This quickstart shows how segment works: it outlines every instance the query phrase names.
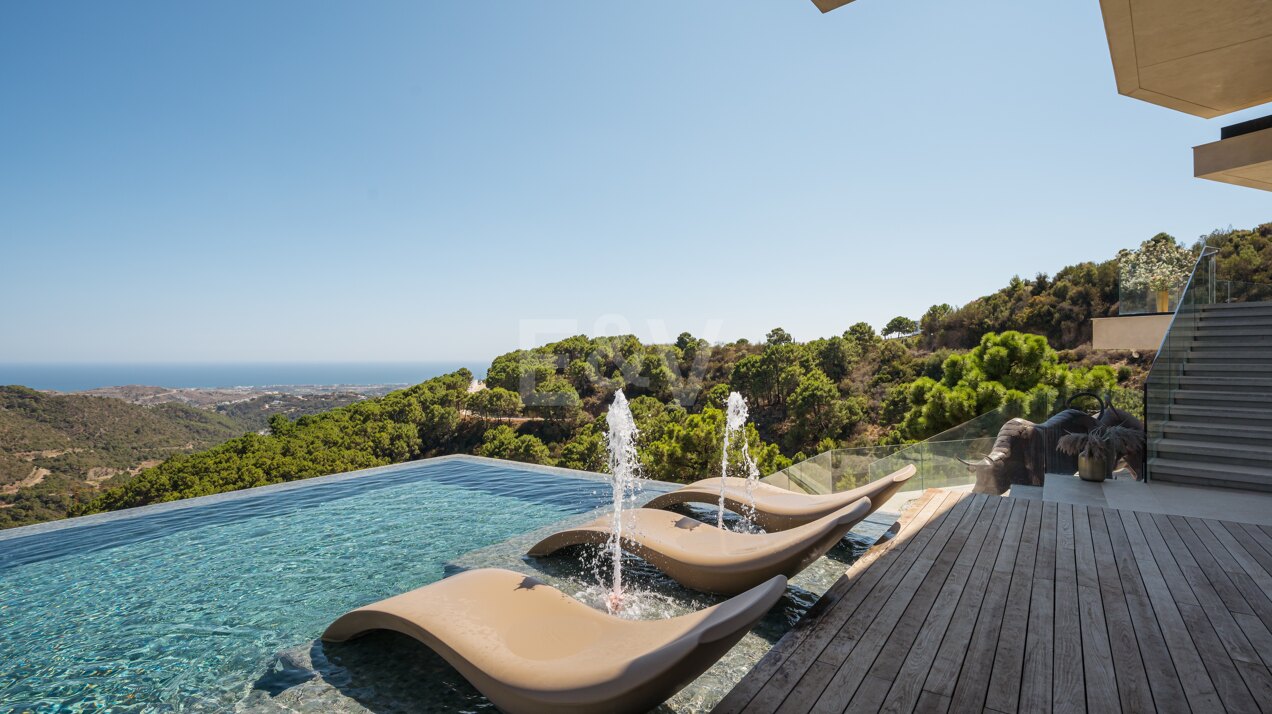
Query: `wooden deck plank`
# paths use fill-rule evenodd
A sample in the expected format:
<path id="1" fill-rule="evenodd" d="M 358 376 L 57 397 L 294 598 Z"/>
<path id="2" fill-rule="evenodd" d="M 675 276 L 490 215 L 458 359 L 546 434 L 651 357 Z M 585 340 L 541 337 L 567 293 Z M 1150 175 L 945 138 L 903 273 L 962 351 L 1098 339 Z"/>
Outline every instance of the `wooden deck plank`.
<path id="1" fill-rule="evenodd" d="M 1195 563 L 1230 612 L 1246 612 L 1253 615 L 1252 609 L 1227 576 L 1227 571 L 1199 537 L 1189 520 L 1181 517 L 1169 516 L 1168 520 L 1172 523 L 1181 542 L 1185 544 Z M 1236 569 L 1235 562 L 1232 567 Z"/>
<path id="2" fill-rule="evenodd" d="M 1234 613 L 1233 616 L 1243 633 L 1259 655 L 1265 666 L 1272 667 L 1272 632 L 1262 620 L 1257 617 L 1243 613 Z"/>
<path id="3" fill-rule="evenodd" d="M 1042 501 L 1029 501 L 1016 560 L 1008 590 L 1004 620 L 1005 625 L 1000 630 L 985 702 L 985 707 L 1007 714 L 1015 713 L 1019 705 L 1027 632 L 1030 619 L 1033 583 L 1043 506 Z"/>
<path id="4" fill-rule="evenodd" d="M 1156 520 L 1199 601 L 1202 610 L 1233 660 L 1260 663 L 1261 659 L 1248 641 L 1239 625 L 1232 616 L 1233 612 L 1254 613 L 1224 572 L 1218 568 L 1205 549 L 1197 540 L 1196 535 L 1187 522 L 1166 516 Z M 1240 599 L 1239 609 L 1233 609 L 1232 601 Z"/>
<path id="5" fill-rule="evenodd" d="M 860 577 L 870 563 L 897 547 L 899 542 L 908 540 L 917 526 L 914 522 L 937 495 L 938 491 L 930 490 L 924 492 L 906 506 L 897 521 L 902 531 L 891 540 L 869 551 L 851 565 L 849 569 L 813 606 L 796 625 L 782 637 L 744 678 L 723 698 L 713 711 L 733 714 L 742 710 L 763 686 L 792 655 L 796 655 L 807 640 L 810 632 L 822 626 L 841 610 L 834 607 Z"/>
<path id="6" fill-rule="evenodd" d="M 1272 574 L 1272 547 L 1272 542 L 1265 542 L 1255 534 L 1262 534 L 1256 528 L 1253 532 L 1244 524 L 1214 521 L 1218 526 L 1222 528 L 1235 540 L 1240 544 L 1249 557 L 1258 563 L 1258 567 L 1266 574 Z"/>
<path id="7" fill-rule="evenodd" d="M 1119 710 L 1120 703 L 1114 668 L 1107 665 L 1112 661 L 1111 647 L 1097 572 L 1092 532 L 1088 510 L 1085 506 L 1074 506 L 1073 511 L 1079 616 L 1081 632 L 1086 701 L 1087 711 L 1095 713 Z"/>
<path id="8" fill-rule="evenodd" d="M 1032 583 L 1025 649 L 1020 681 L 1017 707 L 1012 711 L 1033 712 L 1051 712 L 1053 698 L 1055 591 L 1055 580 L 1038 578 Z"/>
<path id="9" fill-rule="evenodd" d="M 852 621 L 861 607 L 876 608 L 878 601 L 886 599 L 937 534 L 947 526 L 947 519 L 952 509 L 950 494 L 937 493 L 915 520 L 916 527 L 904 542 L 894 542 L 897 546 L 880 556 L 876 562 L 859 572 L 860 577 L 836 609 L 836 618 L 828 618 L 823 629 L 810 638 L 810 643 L 801 652 L 802 658 L 793 658 L 775 674 L 744 711 L 753 712 L 775 712 L 785 705 L 788 710 L 810 706 L 833 674 L 839 663 L 833 654 L 826 654 L 846 624 Z M 811 668 L 814 660 L 823 660 L 833 666 L 829 668 Z M 878 571 L 876 576 L 871 576 L 871 571 Z"/>
<path id="10" fill-rule="evenodd" d="M 853 565 L 801 623 L 726 698 L 715 711 L 802 714 L 806 712 L 1014 712 L 1272 711 L 1272 530 L 1252 525 L 1011 498 L 948 492 L 928 497 L 907 514 L 912 526 Z"/>
<path id="11" fill-rule="evenodd" d="M 916 707 L 923 696 L 923 686 L 939 647 L 953 619 L 959 611 L 958 607 L 971 580 L 977 562 L 981 560 L 1000 510 L 1010 510 L 1011 503 L 1008 499 L 994 498 L 985 504 L 967 540 L 944 585 L 885 695 L 879 710 L 893 713 L 909 712 Z"/>
<path id="12" fill-rule="evenodd" d="M 956 607 L 957 617 L 952 620 L 928 671 L 923 690 L 937 696 L 936 701 L 943 701 L 949 707 L 972 633 L 985 599 L 984 595 L 997 560 L 1001 556 L 1005 534 L 1013 510 L 1026 508 L 1025 502 L 1019 499 L 1006 499 L 995 514 L 989 532 Z"/>
<path id="13" fill-rule="evenodd" d="M 1129 611 L 1132 625 L 1148 679 L 1150 694 L 1157 712 L 1187 712 L 1191 709 L 1181 681 L 1181 673 L 1177 671 L 1160 624 L 1153 607 L 1121 518 L 1115 510 L 1101 509 L 1113 551 L 1125 601 Z M 1187 674 L 1199 674 L 1207 679 L 1203 668 Z"/>
<path id="14" fill-rule="evenodd" d="M 1194 711 L 1216 711 L 1222 708 L 1222 703 L 1180 613 L 1136 514 L 1128 511 L 1121 511 L 1119 516 L 1140 577 L 1154 613 L 1161 628 L 1166 651 L 1170 653 L 1186 696 L 1188 706 Z"/>
<path id="15" fill-rule="evenodd" d="M 845 621 L 866 597 L 876 583 L 895 567 L 906 568 L 917 554 L 917 549 L 907 556 L 911 544 L 921 548 L 932 533 L 923 527 L 937 514 L 946 494 L 936 491 L 927 491 L 902 518 L 902 529 L 894 538 L 855 562 L 837 584 L 840 595 L 804 627 L 797 626 L 773 648 L 779 651 L 776 656 L 766 656 L 749 675 L 724 698 L 714 711 L 723 714 L 733 714 L 744 711 L 772 712 L 777 708 L 808 670 Z M 789 645 L 783 645 L 791 638 Z"/>
<path id="16" fill-rule="evenodd" d="M 1020 688 L 1018 710 L 1026 712 L 1048 712 L 1052 711 L 1055 640 L 1054 630 L 1056 614 L 1055 606 L 1058 515 L 1057 503 L 1042 503 L 1042 513 L 1038 547 L 1033 576 L 1024 658 Z"/>
<path id="17" fill-rule="evenodd" d="M 1266 666 L 1272 666 L 1272 600 L 1269 596 L 1272 592 L 1272 578 L 1264 564 L 1265 553 L 1260 545 L 1251 539 L 1246 531 L 1235 524 L 1208 520 L 1204 522 L 1219 543 L 1223 544 L 1241 567 L 1243 572 L 1229 572 L 1229 577 L 1255 614 L 1233 613 L 1233 618 Z"/>
<path id="18" fill-rule="evenodd" d="M 1215 544 L 1228 554 L 1237 567 L 1227 571 L 1230 577 L 1234 575 L 1247 577 L 1258 586 L 1259 598 L 1253 599 L 1244 593 L 1247 603 L 1254 607 L 1256 600 L 1268 600 L 1266 593 L 1272 592 L 1272 576 L 1262 560 L 1263 554 L 1261 548 L 1244 536 L 1244 531 L 1237 530 L 1242 533 L 1241 539 L 1234 536 L 1231 530 L 1218 521 L 1206 519 L 1199 522 L 1208 529 Z M 1194 527 L 1199 528 L 1198 524 L 1194 522 Z"/>
<path id="19" fill-rule="evenodd" d="M 1272 712 L 1272 675 L 1264 666 L 1243 662 L 1235 662 L 1236 666 L 1242 677 L 1250 688 L 1255 703 L 1259 711 L 1267 714 Z"/>
<path id="20" fill-rule="evenodd" d="M 1240 661 L 1260 663 L 1260 659 L 1214 587 L 1214 583 L 1208 579 L 1169 516 L 1154 514 L 1152 518 L 1198 600 L 1199 605 L 1178 604 L 1179 610 L 1225 707 L 1234 711 L 1252 711 L 1256 709 L 1244 672 L 1236 667 Z"/>
<path id="21" fill-rule="evenodd" d="M 1024 531 L 1029 502 L 1022 502 L 1013 509 L 985 594 L 954 691 L 951 706 L 954 711 L 972 711 L 982 709 L 985 702 L 1006 607 L 1011 580 Z"/>
<path id="22" fill-rule="evenodd" d="M 1192 588 L 1180 568 L 1169 546 L 1165 541 L 1152 515 L 1147 513 L 1137 513 L 1136 517 L 1146 541 L 1162 576 L 1165 581 L 1172 599 L 1177 603 L 1199 605 Z"/>
<path id="23" fill-rule="evenodd" d="M 1078 600 L 1073 517 L 1073 507 L 1068 504 L 1057 504 L 1056 557 L 1054 607 L 1055 611 L 1054 632 L 1052 711 L 1057 713 L 1080 714 L 1086 711 L 1081 625 Z"/>
<path id="24" fill-rule="evenodd" d="M 1137 641 L 1135 630 L 1112 548 L 1103 508 L 1089 508 L 1088 512 L 1100 583 L 1100 592 L 1109 633 L 1113 667 L 1118 686 L 1118 691 L 1123 711 L 1134 712 L 1153 710 L 1153 699 L 1146 669 Z"/>
<path id="25" fill-rule="evenodd" d="M 1257 710 L 1254 700 L 1240 673 L 1231 659 L 1227 650 L 1207 618 L 1203 607 L 1179 603 L 1178 608 L 1194 643 L 1226 709 L 1230 711 L 1248 712 Z"/>
<path id="26" fill-rule="evenodd" d="M 1044 502 L 1043 505 L 1039 545 L 1035 562 L 1034 578 L 1054 580 L 1056 569 L 1058 528 L 1058 504 L 1054 502 Z"/>
<path id="27" fill-rule="evenodd" d="M 894 568 L 872 589 L 871 594 L 845 622 L 818 657 L 834 668 L 820 668 L 801 678 L 797 685 L 777 708 L 776 712 L 800 712 L 810 710 L 838 673 L 844 662 L 881 610 L 894 600 L 898 588 L 903 588 L 916 577 L 925 574 L 942 550 L 945 541 L 952 535 L 971 502 L 962 494 L 952 493 L 944 496 L 938 516 L 929 521 L 926 540 L 917 539 L 909 548 L 914 549 L 905 568 Z"/>
<path id="28" fill-rule="evenodd" d="M 1232 541 L 1231 536 L 1224 531 L 1226 539 L 1222 541 L 1218 539 L 1210 524 L 1214 522 L 1210 519 L 1200 519 L 1189 518 L 1184 519 L 1190 526 L 1200 541 L 1222 569 L 1228 573 L 1237 573 L 1245 571 L 1235 552 L 1226 545 Z M 1242 549 L 1241 553 L 1243 557 L 1248 557 Z"/>
<path id="29" fill-rule="evenodd" d="M 945 714 L 949 709 L 952 700 L 947 696 L 934 694 L 925 690 L 920 697 L 914 709 L 914 714 Z"/>
<path id="30" fill-rule="evenodd" d="M 1242 523 L 1225 522 L 1225 526 L 1238 528 L 1245 532 L 1247 536 L 1260 546 L 1265 553 L 1272 555 L 1272 537 L 1259 528 L 1257 525 Z M 1272 573 L 1272 566 L 1268 566 L 1267 569 Z"/>
<path id="31" fill-rule="evenodd" d="M 841 711 L 848 707 L 866 677 L 872 675 L 879 680 L 887 679 L 889 684 L 894 677 L 956 560 L 968 538 L 987 497 L 977 496 L 964 499 L 959 505 L 965 507 L 956 527 L 930 551 L 935 557 L 928 559 L 923 555 L 876 615 L 860 621 L 864 628 L 853 628 L 851 621 L 844 631 L 856 630 L 861 633 L 814 707 L 818 710 Z M 881 701 L 865 705 L 865 711 L 877 711 Z M 888 691 L 876 689 L 868 691 L 881 698 Z"/>

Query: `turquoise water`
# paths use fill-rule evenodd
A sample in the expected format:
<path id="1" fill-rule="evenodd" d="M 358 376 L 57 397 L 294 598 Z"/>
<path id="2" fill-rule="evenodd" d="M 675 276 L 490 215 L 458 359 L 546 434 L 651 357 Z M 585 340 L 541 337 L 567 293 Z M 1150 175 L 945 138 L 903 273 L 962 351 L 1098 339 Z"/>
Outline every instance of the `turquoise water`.
<path id="1" fill-rule="evenodd" d="M 268 671 L 277 652 L 311 643 L 333 619 L 349 609 L 442 579 L 448 562 L 465 553 L 605 504 L 610 496 L 605 481 L 460 459 L 409 464 L 354 478 L 340 477 L 257 494 L 249 492 L 213 503 L 0 540 L 0 711 L 70 712 L 223 711 L 234 706 Z"/>

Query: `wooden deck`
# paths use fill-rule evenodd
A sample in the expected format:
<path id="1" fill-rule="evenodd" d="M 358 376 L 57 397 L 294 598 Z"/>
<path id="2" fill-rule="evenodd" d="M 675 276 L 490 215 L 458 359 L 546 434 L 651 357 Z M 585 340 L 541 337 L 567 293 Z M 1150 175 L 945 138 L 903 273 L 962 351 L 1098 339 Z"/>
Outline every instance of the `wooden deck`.
<path id="1" fill-rule="evenodd" d="M 715 712 L 1023 712 L 1270 711 L 1272 700 L 1272 528 L 1224 522 L 1002 497 L 931 491 L 907 508 L 899 535 L 858 562 L 718 705 Z"/>

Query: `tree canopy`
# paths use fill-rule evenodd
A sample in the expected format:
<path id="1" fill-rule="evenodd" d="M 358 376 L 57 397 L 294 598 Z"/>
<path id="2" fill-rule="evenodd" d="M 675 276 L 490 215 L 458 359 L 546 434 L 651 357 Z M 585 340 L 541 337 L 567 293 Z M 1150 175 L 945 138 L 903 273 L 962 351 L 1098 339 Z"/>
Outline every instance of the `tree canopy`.
<path id="1" fill-rule="evenodd" d="M 751 419 L 745 437 L 763 475 L 826 449 L 921 440 L 996 408 L 1011 404 L 1037 415 L 1077 392 L 1094 391 L 1133 411 L 1151 355 L 1095 353 L 1085 347 L 1091 318 L 1108 315 L 1118 307 L 1117 262 L 1080 263 L 1030 280 L 1013 278 L 1005 288 L 960 307 L 935 304 L 917 320 L 898 315 L 878 331 L 864 321 L 850 325 L 840 334 L 799 343 L 781 326 L 768 331 L 764 341 L 711 344 L 684 331 L 670 344 L 644 344 L 633 335 L 590 337 L 581 335 L 495 357 L 486 373 L 486 388 L 470 393 L 472 375 L 464 370 L 371 400 L 293 419 L 283 415 L 269 417 L 267 433 L 247 433 L 193 454 L 178 454 L 132 478 L 108 484 L 91 499 L 66 506 L 75 514 L 141 505 L 451 453 L 470 453 L 497 458 L 597 471 L 606 469 L 606 412 L 618 388 L 626 392 L 639 429 L 638 454 L 649 477 L 686 482 L 720 474 L 725 397 L 736 389 L 749 400 Z M 1272 223 L 1249 230 L 1225 230 L 1204 237 L 1217 250 L 1218 276 L 1237 285 L 1272 284 Z M 31 449 L 56 448 L 57 436 L 32 423 L 26 432 Z M 13 480 L 29 470 L 0 449 L 0 479 Z M 28 391 L 12 393 L 0 420 L 39 399 Z M 190 430 L 218 434 L 222 423 L 191 418 Z M 1258 287 L 1235 288 L 1253 296 Z"/>

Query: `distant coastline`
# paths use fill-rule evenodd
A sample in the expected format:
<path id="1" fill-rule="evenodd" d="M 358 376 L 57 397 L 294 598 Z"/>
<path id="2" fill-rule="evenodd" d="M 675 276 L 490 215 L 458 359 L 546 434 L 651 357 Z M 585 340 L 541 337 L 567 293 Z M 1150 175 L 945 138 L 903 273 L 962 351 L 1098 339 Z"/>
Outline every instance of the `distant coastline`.
<path id="1" fill-rule="evenodd" d="M 410 385 L 463 368 L 471 370 L 477 378 L 482 378 L 488 365 L 474 362 L 432 362 L 260 363 L 0 363 L 0 385 L 19 385 L 39 390 L 63 392 L 77 392 L 124 385 L 152 385 L 173 388 L 263 388 L 300 385 L 345 386 Z"/>

